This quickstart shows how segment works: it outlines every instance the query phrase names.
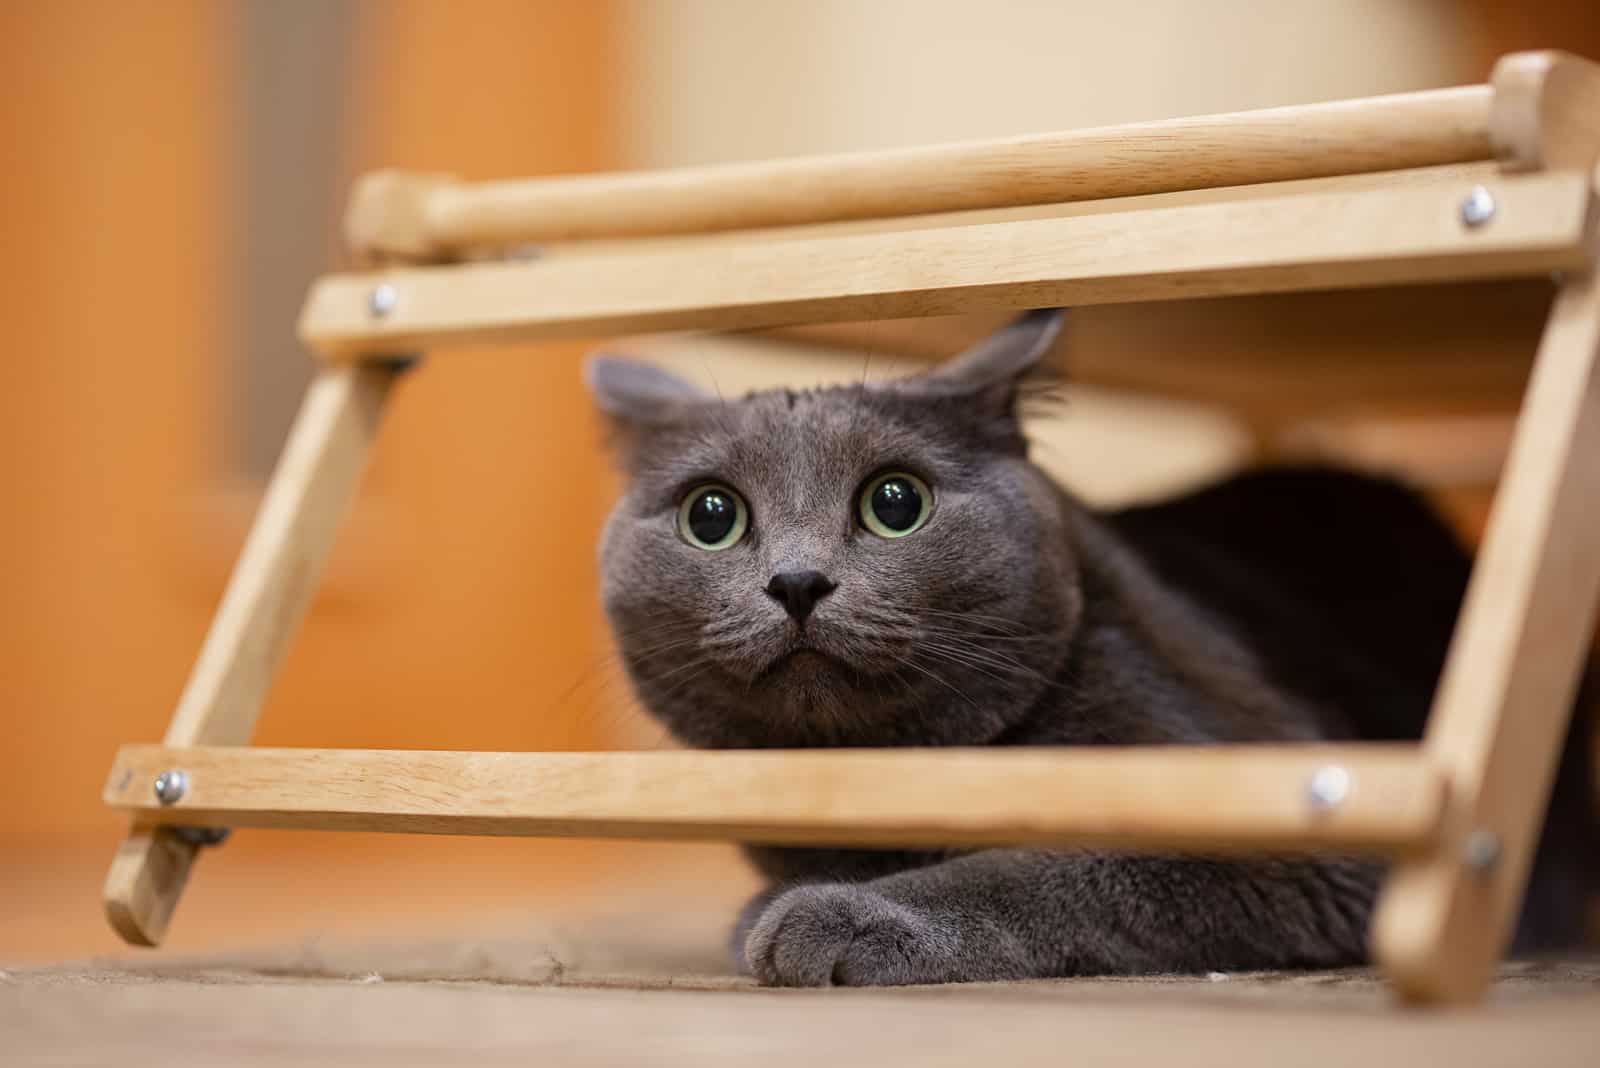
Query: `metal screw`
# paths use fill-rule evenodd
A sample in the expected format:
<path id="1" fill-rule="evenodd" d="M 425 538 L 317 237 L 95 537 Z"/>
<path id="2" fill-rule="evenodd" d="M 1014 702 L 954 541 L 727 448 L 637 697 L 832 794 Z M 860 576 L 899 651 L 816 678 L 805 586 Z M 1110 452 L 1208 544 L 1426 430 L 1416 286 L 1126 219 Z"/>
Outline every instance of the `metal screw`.
<path id="1" fill-rule="evenodd" d="M 1484 186 L 1479 185 L 1472 188 L 1460 207 L 1460 216 L 1463 224 L 1470 228 L 1480 227 L 1488 223 L 1496 213 L 1497 205 L 1492 193 Z"/>
<path id="2" fill-rule="evenodd" d="M 385 318 L 398 306 L 399 296 L 397 291 L 392 285 L 385 283 L 375 287 L 369 295 L 369 311 L 374 318 Z"/>
<path id="3" fill-rule="evenodd" d="M 1466 866 L 1477 874 L 1486 875 L 1496 867 L 1501 859 L 1502 849 L 1500 840 L 1494 832 L 1484 829 L 1471 831 L 1464 842 L 1463 853 Z"/>
<path id="4" fill-rule="evenodd" d="M 1346 800 L 1351 792 L 1352 778 L 1347 769 L 1339 765 L 1325 765 L 1314 772 L 1308 784 L 1308 798 L 1313 810 L 1326 811 L 1336 808 Z"/>
<path id="5" fill-rule="evenodd" d="M 162 805 L 171 805 L 179 801 L 186 792 L 188 784 L 186 773 L 181 770 L 172 769 L 158 775 L 154 783 L 155 796 Z"/>

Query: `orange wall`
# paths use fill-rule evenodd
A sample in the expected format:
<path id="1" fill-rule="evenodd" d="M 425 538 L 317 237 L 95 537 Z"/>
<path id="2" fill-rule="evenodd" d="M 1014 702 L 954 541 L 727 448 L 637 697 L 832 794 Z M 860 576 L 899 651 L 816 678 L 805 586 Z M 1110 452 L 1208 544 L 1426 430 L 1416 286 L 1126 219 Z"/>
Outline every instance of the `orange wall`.
<path id="1" fill-rule="evenodd" d="M 114 831 L 96 796 L 116 743 L 159 739 L 239 541 L 255 491 L 238 492 L 230 475 L 225 381 L 232 242 L 250 239 L 229 230 L 231 88 L 230 5 L 212 2 L 119 4 L 75 0 L 0 8 L 0 144 L 6 145 L 0 429 L 0 712 L 0 832 Z M 594 541 L 609 489 L 571 345 L 531 353 L 441 353 L 402 389 L 326 589 L 266 711 L 260 741 L 284 744 L 522 748 L 602 745 L 612 733 L 597 709 L 607 672 L 563 696 L 606 646 L 594 598 Z M 610 5 L 573 2 L 369 3 L 360 5 L 360 49 L 347 141 L 351 170 L 380 165 L 449 170 L 471 177 L 592 169 L 615 165 L 615 63 Z"/>

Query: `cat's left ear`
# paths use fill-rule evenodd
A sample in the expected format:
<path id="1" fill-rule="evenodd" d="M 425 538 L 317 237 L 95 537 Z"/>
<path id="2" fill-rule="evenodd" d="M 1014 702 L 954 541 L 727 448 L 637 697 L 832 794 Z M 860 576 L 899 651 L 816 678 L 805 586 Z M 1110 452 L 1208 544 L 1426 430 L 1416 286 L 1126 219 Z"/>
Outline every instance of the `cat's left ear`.
<path id="1" fill-rule="evenodd" d="M 997 391 L 1007 396 L 1014 396 L 1017 387 L 1039 364 L 1059 338 L 1066 316 L 1066 309 L 1040 309 L 1027 312 L 974 347 L 940 365 L 920 380 L 941 392 L 983 394 Z"/>
<path id="2" fill-rule="evenodd" d="M 1065 309 L 1044 309 L 1027 312 L 974 347 L 936 367 L 928 373 L 894 383 L 894 388 L 922 397 L 960 400 L 961 411 L 978 421 L 992 426 L 1001 437 L 1021 441 L 1016 419 L 1018 400 L 1024 382 L 1034 373 L 1060 337 L 1066 314 Z"/>

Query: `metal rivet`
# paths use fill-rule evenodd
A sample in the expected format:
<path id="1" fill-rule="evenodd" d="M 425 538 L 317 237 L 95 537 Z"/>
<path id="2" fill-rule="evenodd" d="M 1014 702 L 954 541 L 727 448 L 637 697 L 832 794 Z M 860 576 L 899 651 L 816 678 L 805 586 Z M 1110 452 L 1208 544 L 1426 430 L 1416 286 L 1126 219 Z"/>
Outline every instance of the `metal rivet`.
<path id="1" fill-rule="evenodd" d="M 399 298 L 398 293 L 394 286 L 386 283 L 375 287 L 369 295 L 369 310 L 372 316 L 378 318 L 383 318 L 387 316 L 397 307 Z"/>
<path id="2" fill-rule="evenodd" d="M 173 769 L 164 772 L 157 776 L 154 783 L 155 796 L 162 805 L 171 805 L 179 801 L 186 793 L 188 782 L 186 773 L 181 770 Z"/>
<path id="3" fill-rule="evenodd" d="M 1470 228 L 1480 227 L 1489 222 L 1496 213 L 1497 205 L 1492 193 L 1484 186 L 1479 185 L 1472 188 L 1460 207 L 1460 216 L 1463 224 Z"/>
<path id="4" fill-rule="evenodd" d="M 1502 850 L 1500 839 L 1494 832 L 1484 829 L 1480 829 L 1470 832 L 1463 845 L 1464 862 L 1469 869 L 1478 874 L 1487 874 L 1497 866 L 1501 858 Z"/>
<path id="5" fill-rule="evenodd" d="M 1308 784 L 1308 799 L 1313 808 L 1320 811 L 1330 810 L 1339 806 L 1347 799 L 1351 791 L 1352 779 L 1347 769 L 1339 765 L 1325 765 L 1314 772 Z"/>

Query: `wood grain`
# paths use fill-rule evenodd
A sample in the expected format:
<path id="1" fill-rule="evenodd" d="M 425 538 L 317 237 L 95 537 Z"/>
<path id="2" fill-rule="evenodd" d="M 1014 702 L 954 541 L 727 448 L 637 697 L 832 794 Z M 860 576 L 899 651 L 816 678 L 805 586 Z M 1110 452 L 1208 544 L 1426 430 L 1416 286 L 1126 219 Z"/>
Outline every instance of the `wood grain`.
<path id="1" fill-rule="evenodd" d="M 1158 197 L 1125 212 L 786 241 L 718 242 L 709 247 L 511 263 L 483 263 L 325 277 L 313 288 L 300 323 L 300 337 L 325 358 L 342 359 L 463 344 L 671 329 L 737 329 L 833 320 L 935 315 L 990 308 L 1074 305 L 1505 276 L 1579 267 L 1588 262 L 1583 242 L 1591 220 L 1588 175 L 1564 172 L 1510 177 L 1489 184 L 1499 208 L 1488 226 L 1463 227 L 1458 210 L 1469 186 L 1456 180 L 1265 199 L 1248 189 L 1236 200 L 1161 208 Z M 369 295 L 378 284 L 393 286 L 398 304 L 381 318 L 369 312 Z"/>
<path id="2" fill-rule="evenodd" d="M 1442 816 L 1442 782 L 1413 746 L 1358 746 L 1151 748 L 579 753 L 540 754 L 126 746 L 118 754 L 104 793 L 108 805 L 135 813 L 138 822 L 426 833 L 728 839 L 845 845 L 980 845 L 1043 843 L 1216 851 L 1292 849 L 1403 853 L 1427 846 Z M 1344 804 L 1323 812 L 1309 803 L 1307 787 L 1315 770 L 1336 762 L 1353 778 Z M 151 783 L 168 768 L 180 768 L 189 776 L 189 793 L 172 807 L 157 804 Z"/>
<path id="3" fill-rule="evenodd" d="M 356 254 L 369 258 L 440 259 L 471 249 L 563 240 L 718 231 L 1116 197 L 1408 168 L 1493 158 L 1488 133 L 1492 92 L 1486 85 L 964 143 L 654 172 L 463 183 L 445 176 L 379 172 L 358 185 L 346 218 L 346 239 Z"/>
<path id="4" fill-rule="evenodd" d="M 1600 492 L 1600 277 L 1593 270 L 1563 284 L 1551 313 L 1428 727 L 1424 750 L 1449 773 L 1452 802 L 1448 836 L 1436 855 L 1397 867 L 1375 920 L 1373 948 L 1403 995 L 1417 1001 L 1464 1001 L 1478 996 L 1511 936 L 1594 620 L 1600 585 L 1600 543 L 1592 528 L 1593 506 Z M 1500 861 L 1488 872 L 1469 871 L 1463 851 L 1467 836 L 1477 830 L 1497 836 Z"/>
<path id="5" fill-rule="evenodd" d="M 352 498 L 394 376 L 393 367 L 365 366 L 324 370 L 312 383 L 165 737 L 169 745 L 241 745 L 249 741 L 265 696 L 292 636 L 308 608 L 338 528 Z M 158 945 L 188 876 L 196 849 L 157 829 L 135 828 L 116 853 L 104 889 L 105 909 L 114 928 L 131 944 Z"/>

